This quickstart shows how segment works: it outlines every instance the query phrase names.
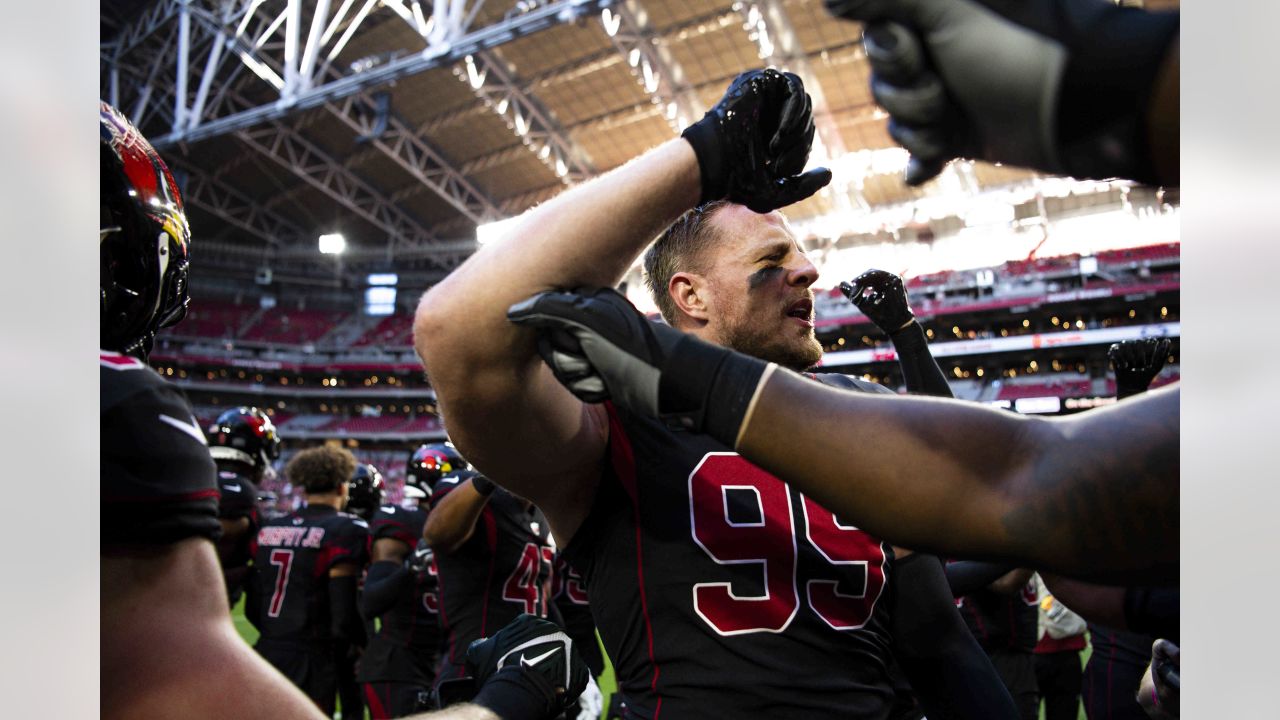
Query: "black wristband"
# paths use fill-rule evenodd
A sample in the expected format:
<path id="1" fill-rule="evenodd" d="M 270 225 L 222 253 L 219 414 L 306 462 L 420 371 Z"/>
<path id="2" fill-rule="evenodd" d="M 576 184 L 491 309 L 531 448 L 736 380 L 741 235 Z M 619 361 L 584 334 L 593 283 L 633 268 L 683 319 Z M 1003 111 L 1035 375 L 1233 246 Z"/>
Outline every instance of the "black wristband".
<path id="1" fill-rule="evenodd" d="M 677 343 L 661 374 L 659 393 L 659 407 L 663 418 L 689 430 L 705 433 L 733 448 L 742 423 L 760 379 L 768 364 L 763 361 L 687 336 Z"/>
<path id="2" fill-rule="evenodd" d="M 494 492 L 496 485 L 489 479 L 482 475 L 476 475 L 471 480 L 472 486 L 474 490 L 483 496 L 488 497 Z"/>
<path id="3" fill-rule="evenodd" d="M 713 113 L 707 112 L 702 119 L 686 128 L 680 135 L 693 147 L 700 170 L 701 196 L 699 205 L 724 198 L 728 193 L 726 174 L 717 124 L 718 120 Z"/>
<path id="4" fill-rule="evenodd" d="M 555 688 L 540 674 L 516 664 L 503 667 L 487 679 L 472 702 L 477 705 L 487 708 L 504 720 L 541 720 L 552 715 L 557 706 Z"/>

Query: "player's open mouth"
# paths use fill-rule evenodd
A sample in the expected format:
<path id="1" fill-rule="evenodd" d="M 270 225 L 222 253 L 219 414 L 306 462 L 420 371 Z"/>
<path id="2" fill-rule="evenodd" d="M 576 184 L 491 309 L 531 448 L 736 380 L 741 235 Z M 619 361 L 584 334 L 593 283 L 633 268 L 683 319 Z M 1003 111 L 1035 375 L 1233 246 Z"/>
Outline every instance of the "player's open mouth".
<path id="1" fill-rule="evenodd" d="M 809 299 L 803 299 L 791 305 L 786 312 L 786 316 L 802 321 L 807 327 L 813 327 L 813 302 Z"/>

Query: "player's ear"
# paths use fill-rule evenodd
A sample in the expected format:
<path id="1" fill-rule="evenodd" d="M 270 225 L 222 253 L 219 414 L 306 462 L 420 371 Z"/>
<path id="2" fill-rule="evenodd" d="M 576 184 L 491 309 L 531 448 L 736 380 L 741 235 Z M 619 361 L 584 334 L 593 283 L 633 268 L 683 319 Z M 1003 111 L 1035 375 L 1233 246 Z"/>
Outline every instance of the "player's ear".
<path id="1" fill-rule="evenodd" d="M 709 315 L 708 309 L 709 291 L 709 286 L 704 277 L 696 273 L 684 272 L 678 272 L 672 275 L 668 285 L 668 293 L 681 313 L 696 321 L 707 322 Z"/>

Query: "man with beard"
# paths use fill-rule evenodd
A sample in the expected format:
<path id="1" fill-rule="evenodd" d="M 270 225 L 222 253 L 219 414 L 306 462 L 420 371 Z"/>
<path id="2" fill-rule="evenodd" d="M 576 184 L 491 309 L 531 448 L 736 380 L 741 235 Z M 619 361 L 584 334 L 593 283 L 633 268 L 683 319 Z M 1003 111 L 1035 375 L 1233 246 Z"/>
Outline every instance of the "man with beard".
<path id="1" fill-rule="evenodd" d="M 956 613 L 937 560 L 901 561 L 894 549 L 847 523 L 717 442 L 611 405 L 586 404 L 564 390 L 538 356 L 534 334 L 506 321 L 507 307 L 547 288 L 615 284 L 651 238 L 671 226 L 646 257 L 648 279 L 667 322 L 702 338 L 801 371 L 819 362 L 822 350 L 814 335 L 812 290 L 817 273 L 777 208 L 805 199 L 830 179 L 823 169 L 801 175 L 814 131 L 808 97 L 796 76 L 767 69 L 740 74 L 719 104 L 681 136 L 602 178 L 575 188 L 529 213 L 506 241 L 488 244 L 424 297 L 415 324 L 415 338 L 454 441 L 480 471 L 543 509 L 567 561 L 583 575 L 594 617 L 633 716 L 885 717 L 893 698 L 886 663 L 896 654 L 933 716 L 1012 717 L 1012 703 Z M 827 380 L 852 390 L 888 392 L 877 385 L 839 376 Z"/>

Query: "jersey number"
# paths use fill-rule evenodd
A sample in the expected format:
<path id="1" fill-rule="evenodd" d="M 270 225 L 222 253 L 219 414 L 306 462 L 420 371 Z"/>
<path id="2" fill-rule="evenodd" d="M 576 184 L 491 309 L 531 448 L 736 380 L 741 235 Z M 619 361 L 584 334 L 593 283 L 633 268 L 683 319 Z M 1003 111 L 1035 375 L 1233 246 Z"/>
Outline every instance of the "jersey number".
<path id="1" fill-rule="evenodd" d="M 274 590 L 270 602 L 268 612 L 269 617 L 279 617 L 284 600 L 289 577 L 289 572 L 294 556 L 294 550 L 274 549 L 269 554 L 269 562 L 279 568 Z"/>
<path id="2" fill-rule="evenodd" d="M 550 564 L 554 551 L 548 547 L 541 547 L 534 543 L 526 543 L 515 568 L 504 584 L 503 599 L 523 606 L 523 612 L 533 614 L 537 613 L 540 595 L 542 602 L 542 616 L 546 616 L 546 597 L 539 586 L 538 579 L 543 562 Z"/>
<path id="3" fill-rule="evenodd" d="M 428 591 L 423 593 L 422 598 L 423 607 L 429 613 L 434 614 L 438 614 L 439 610 L 439 601 L 437 593 L 433 591 Z M 431 583 L 432 587 L 438 587 L 438 569 L 434 555 L 427 566 L 427 572 L 432 581 Z"/>
<path id="4" fill-rule="evenodd" d="M 789 488 L 779 480 L 733 453 L 709 453 L 689 477 L 692 538 L 717 564 L 758 566 L 762 574 L 761 594 L 737 593 L 731 582 L 696 583 L 693 588 L 694 609 L 720 635 L 784 631 L 800 609 L 801 588 L 797 587 L 798 541 L 793 515 L 793 497 L 798 497 L 804 519 L 804 539 L 830 564 L 837 568 L 830 579 L 808 578 L 803 589 L 806 604 L 829 626 L 838 630 L 859 629 L 870 619 L 885 583 L 885 553 L 879 542 L 859 529 L 841 524 L 831 512 Z M 731 505 L 740 511 L 737 519 L 731 518 Z M 731 504 L 730 492 L 740 500 Z"/>

